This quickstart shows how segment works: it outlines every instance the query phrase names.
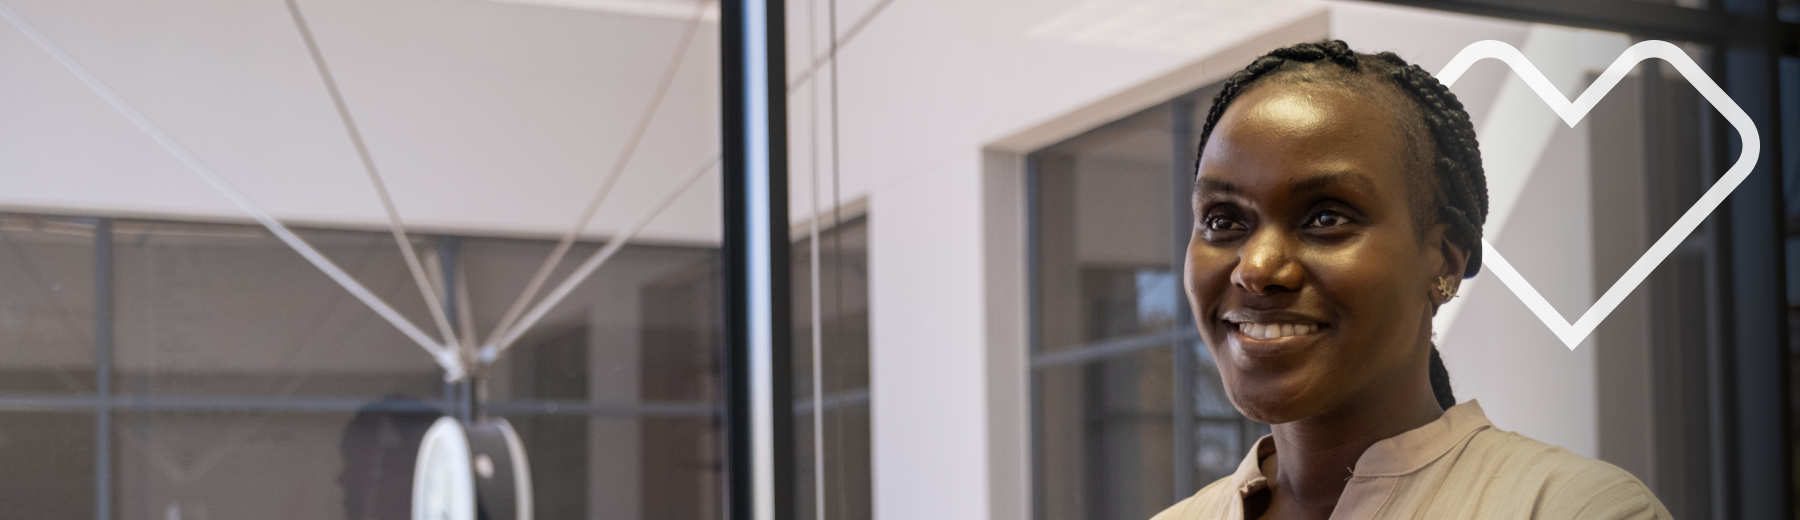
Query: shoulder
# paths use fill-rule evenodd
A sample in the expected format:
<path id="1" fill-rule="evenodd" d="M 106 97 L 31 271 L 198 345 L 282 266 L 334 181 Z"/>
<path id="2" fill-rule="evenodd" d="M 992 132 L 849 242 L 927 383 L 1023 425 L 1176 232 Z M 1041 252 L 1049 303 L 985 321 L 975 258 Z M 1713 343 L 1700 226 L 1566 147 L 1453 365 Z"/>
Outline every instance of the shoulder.
<path id="1" fill-rule="evenodd" d="M 1490 428 L 1474 434 L 1455 464 L 1465 470 L 1475 470 L 1486 477 L 1486 488 L 1494 494 L 1533 503 L 1534 518 L 1547 519 L 1573 518 L 1616 519 L 1665 519 L 1671 516 L 1644 484 L 1631 474 L 1611 464 L 1581 456 L 1561 447 L 1551 445 L 1511 432 Z"/>
<path id="2" fill-rule="evenodd" d="M 1153 517 L 1152 520 L 1187 520 L 1233 518 L 1231 514 L 1233 510 L 1241 511 L 1240 497 L 1231 484 L 1233 477 L 1227 476 L 1211 483 L 1192 496 L 1173 505 Z"/>

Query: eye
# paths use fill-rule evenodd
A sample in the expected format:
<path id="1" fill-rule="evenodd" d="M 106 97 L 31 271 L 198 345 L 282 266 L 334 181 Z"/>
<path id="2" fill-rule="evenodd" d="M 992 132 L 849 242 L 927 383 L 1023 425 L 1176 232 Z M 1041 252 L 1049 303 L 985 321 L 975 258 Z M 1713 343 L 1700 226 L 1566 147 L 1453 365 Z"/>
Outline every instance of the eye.
<path id="1" fill-rule="evenodd" d="M 1196 221 L 1195 237 L 1214 243 L 1233 242 L 1249 234 L 1255 219 L 1243 209 L 1232 202 L 1219 202 L 1200 209 L 1201 218 Z"/>
<path id="2" fill-rule="evenodd" d="M 1204 219 L 1205 228 L 1211 231 L 1234 231 L 1247 229 L 1242 222 L 1224 215 L 1215 214 L 1209 215 Z"/>
<path id="3" fill-rule="evenodd" d="M 1304 225 L 1305 227 L 1314 228 L 1327 228 L 1345 225 L 1350 223 L 1349 219 L 1341 213 L 1330 210 L 1325 210 L 1316 213 L 1309 217 Z"/>

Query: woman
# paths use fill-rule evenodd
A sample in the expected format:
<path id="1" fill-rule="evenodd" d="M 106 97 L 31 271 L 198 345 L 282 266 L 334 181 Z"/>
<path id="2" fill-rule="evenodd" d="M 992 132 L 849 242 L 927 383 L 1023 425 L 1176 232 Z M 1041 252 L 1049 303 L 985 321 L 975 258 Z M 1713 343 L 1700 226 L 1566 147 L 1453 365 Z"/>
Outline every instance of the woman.
<path id="1" fill-rule="evenodd" d="M 1485 179 L 1473 128 L 1456 97 L 1427 73 L 1390 53 L 1360 54 L 1335 41 L 1277 49 L 1231 77 L 1215 100 L 1202 131 L 1193 206 L 1196 218 L 1186 264 L 1186 288 L 1196 320 L 1235 407 L 1251 419 L 1272 424 L 1273 434 L 1258 441 L 1237 471 L 1160 514 L 1155 520 L 1231 518 L 1669 518 L 1668 512 L 1637 479 L 1613 466 L 1492 427 L 1475 401 L 1457 405 L 1432 338 L 1432 317 L 1480 267 L 1481 233 L 1487 210 Z"/>

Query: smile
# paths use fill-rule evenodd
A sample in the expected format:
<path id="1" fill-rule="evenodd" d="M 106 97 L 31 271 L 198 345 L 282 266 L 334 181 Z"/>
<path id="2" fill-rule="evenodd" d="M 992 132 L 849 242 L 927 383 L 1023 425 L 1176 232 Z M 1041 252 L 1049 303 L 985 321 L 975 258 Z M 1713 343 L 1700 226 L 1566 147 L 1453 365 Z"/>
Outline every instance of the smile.
<path id="1" fill-rule="evenodd" d="M 1278 339 L 1312 334 L 1323 328 L 1323 324 L 1313 323 L 1264 323 L 1244 322 L 1242 323 L 1234 323 L 1240 332 L 1253 339 L 1264 340 Z"/>

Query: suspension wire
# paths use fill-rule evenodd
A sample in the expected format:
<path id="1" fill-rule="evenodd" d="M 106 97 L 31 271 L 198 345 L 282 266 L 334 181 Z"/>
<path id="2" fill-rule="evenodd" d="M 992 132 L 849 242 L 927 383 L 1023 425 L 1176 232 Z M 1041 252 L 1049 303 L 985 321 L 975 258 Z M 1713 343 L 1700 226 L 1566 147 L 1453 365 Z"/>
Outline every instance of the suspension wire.
<path id="1" fill-rule="evenodd" d="M 721 162 L 721 153 L 714 152 L 686 178 L 679 182 L 660 200 L 626 227 L 622 232 L 610 239 L 604 247 L 591 256 L 529 311 L 495 343 L 486 344 L 480 350 L 476 360 L 481 363 L 491 363 L 578 286 L 590 275 L 621 249 L 631 239 L 697 181 Z"/>
<path id="2" fill-rule="evenodd" d="M 809 81 L 809 119 L 808 123 L 810 162 L 811 212 L 809 235 L 811 350 L 813 455 L 813 477 L 815 489 L 815 520 L 826 520 L 826 501 L 825 456 L 823 382 L 823 330 L 821 292 L 820 220 L 822 216 L 820 209 L 819 138 L 819 101 L 817 81 Z M 817 56 L 817 22 L 815 13 L 818 0 L 807 0 L 808 28 L 808 54 Z M 830 36 L 835 41 L 835 33 Z"/>
<path id="3" fill-rule="evenodd" d="M 596 194 L 580 214 L 572 228 L 565 234 L 491 332 L 486 344 L 491 346 L 509 333 L 514 321 L 521 315 L 588 225 L 633 157 L 679 72 L 703 18 L 706 2 L 696 2 L 694 12 L 658 85 L 623 149 Z"/>
<path id="4" fill-rule="evenodd" d="M 836 25 L 835 14 L 830 22 L 833 37 L 831 46 L 832 52 L 828 55 L 814 55 L 810 57 L 812 61 L 809 67 L 787 85 L 787 90 L 790 95 L 798 90 L 801 84 L 812 80 L 818 69 L 825 65 L 827 61 L 835 59 L 837 49 L 847 44 L 865 28 L 894 1 L 892 0 L 881 0 L 839 37 L 835 30 Z M 835 0 L 829 0 L 833 3 L 830 8 L 832 13 L 836 13 Z"/>
<path id="5" fill-rule="evenodd" d="M 1 0 L 0 14 L 122 115 L 197 175 L 282 241 L 425 350 L 445 369 L 447 378 L 462 377 L 460 365 L 447 347 L 439 344 L 316 249 L 289 229 L 231 184 L 209 165 L 138 110 Z"/>
<path id="6" fill-rule="evenodd" d="M 464 348 L 473 349 L 476 336 L 473 320 L 473 312 L 470 292 L 468 288 L 466 261 L 456 261 L 455 283 L 453 289 L 458 317 L 457 324 L 461 338 L 465 343 Z"/>
<path id="7" fill-rule="evenodd" d="M 460 343 L 449 321 L 440 295 L 436 294 L 410 241 L 405 232 L 403 223 L 382 176 L 350 111 L 296 0 L 285 0 L 288 10 L 317 69 L 366 173 L 372 183 L 388 219 L 389 229 L 440 333 L 446 346 L 454 346 Z"/>
<path id="8" fill-rule="evenodd" d="M 843 249 L 842 208 L 839 133 L 838 59 L 841 48 L 893 0 L 884 0 L 859 21 L 850 33 L 841 38 L 837 36 L 837 0 L 828 0 L 828 31 L 831 36 L 829 53 L 830 97 L 830 129 L 833 212 L 833 250 L 836 259 L 833 272 L 834 316 L 841 318 L 846 315 L 844 311 L 843 278 L 846 270 Z M 834 424 L 839 439 L 843 438 L 843 420 L 841 415 Z M 844 474 L 844 457 L 838 457 L 835 462 L 839 475 Z M 841 326 L 838 332 L 841 339 L 843 333 Z M 845 501 L 840 500 L 840 507 L 844 507 Z"/>

